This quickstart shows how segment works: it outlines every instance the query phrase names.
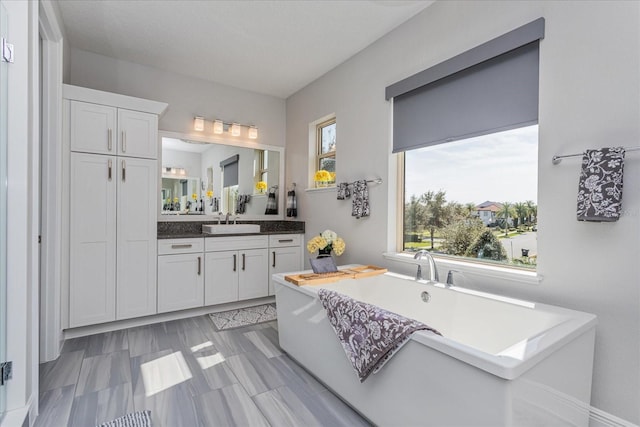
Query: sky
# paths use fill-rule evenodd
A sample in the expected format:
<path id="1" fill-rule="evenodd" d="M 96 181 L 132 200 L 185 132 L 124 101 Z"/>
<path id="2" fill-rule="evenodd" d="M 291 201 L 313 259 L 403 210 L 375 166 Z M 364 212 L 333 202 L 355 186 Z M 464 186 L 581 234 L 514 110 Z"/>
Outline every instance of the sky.
<path id="1" fill-rule="evenodd" d="M 464 204 L 470 202 L 478 204 L 487 200 L 499 202 L 523 202 L 531 199 L 537 205 L 538 125 L 531 126 L 410 151 L 405 152 L 405 197 L 407 202 L 413 194 L 418 196 L 428 191 L 445 190 L 447 202 L 455 201 Z"/>

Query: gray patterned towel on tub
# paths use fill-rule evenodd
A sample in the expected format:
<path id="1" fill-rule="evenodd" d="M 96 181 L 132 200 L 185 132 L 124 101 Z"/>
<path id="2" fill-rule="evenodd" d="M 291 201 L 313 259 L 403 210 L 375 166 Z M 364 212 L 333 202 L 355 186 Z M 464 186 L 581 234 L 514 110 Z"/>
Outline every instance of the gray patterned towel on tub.
<path id="1" fill-rule="evenodd" d="M 579 188 L 577 204 L 577 220 L 582 221 L 598 221 L 613 222 L 619 219 L 622 203 L 623 173 L 625 150 L 621 147 L 615 148 L 606 148 L 595 150 L 586 150 L 583 156 L 582 167 L 579 182 Z"/>
<path id="2" fill-rule="evenodd" d="M 420 330 L 427 330 L 436 334 L 441 335 L 438 331 L 422 323 L 385 310 L 379 307 L 355 300 L 337 292 L 325 289 L 319 289 L 318 296 L 326 312 L 328 318 L 345 352 L 362 383 L 371 373 L 377 373 L 384 365 L 408 340 L 413 332 Z"/>

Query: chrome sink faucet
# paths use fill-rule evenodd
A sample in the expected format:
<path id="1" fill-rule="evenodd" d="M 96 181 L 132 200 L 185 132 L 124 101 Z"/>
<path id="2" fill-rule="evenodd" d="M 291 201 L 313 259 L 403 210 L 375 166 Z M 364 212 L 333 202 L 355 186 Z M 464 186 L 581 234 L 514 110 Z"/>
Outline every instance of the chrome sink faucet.
<path id="1" fill-rule="evenodd" d="M 419 251 L 414 255 L 414 259 L 419 260 L 426 258 L 429 264 L 429 280 L 434 282 L 438 282 L 439 280 L 438 274 L 435 262 L 431 254 L 427 251 L 423 249 Z M 423 280 L 421 266 L 419 263 L 416 275 L 416 280 Z"/>

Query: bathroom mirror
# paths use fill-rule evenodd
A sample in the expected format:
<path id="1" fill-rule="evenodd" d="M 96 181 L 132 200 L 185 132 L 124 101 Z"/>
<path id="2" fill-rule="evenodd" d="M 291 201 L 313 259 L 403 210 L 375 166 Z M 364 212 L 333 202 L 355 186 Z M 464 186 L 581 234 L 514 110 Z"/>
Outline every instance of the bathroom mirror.
<path id="1" fill-rule="evenodd" d="M 284 157 L 284 148 L 259 144 L 252 141 L 229 141 L 210 139 L 197 135 L 187 135 L 170 132 L 160 131 L 161 157 L 159 191 L 160 205 L 158 218 L 162 221 L 173 221 L 206 220 L 217 218 L 219 212 L 235 214 L 239 209 L 241 219 L 255 219 L 268 220 L 283 219 Z M 269 191 L 276 190 L 277 214 L 265 215 Z M 266 184 L 266 189 L 261 189 L 257 184 L 260 180 Z"/>

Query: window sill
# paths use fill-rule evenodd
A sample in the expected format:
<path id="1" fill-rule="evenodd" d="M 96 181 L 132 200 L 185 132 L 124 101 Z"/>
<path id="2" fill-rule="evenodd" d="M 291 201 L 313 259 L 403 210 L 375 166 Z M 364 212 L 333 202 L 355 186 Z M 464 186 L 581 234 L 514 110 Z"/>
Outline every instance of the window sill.
<path id="1" fill-rule="evenodd" d="M 450 257 L 437 255 L 432 255 L 439 269 L 447 270 L 454 269 L 470 276 L 477 276 L 491 278 L 495 278 L 522 283 L 528 285 L 538 286 L 544 278 L 535 271 L 529 271 L 516 268 L 512 268 L 495 265 L 484 264 L 475 262 L 468 262 Z M 426 260 L 415 260 L 410 254 L 402 253 L 384 253 L 383 257 L 389 260 L 416 265 L 426 265 Z"/>

